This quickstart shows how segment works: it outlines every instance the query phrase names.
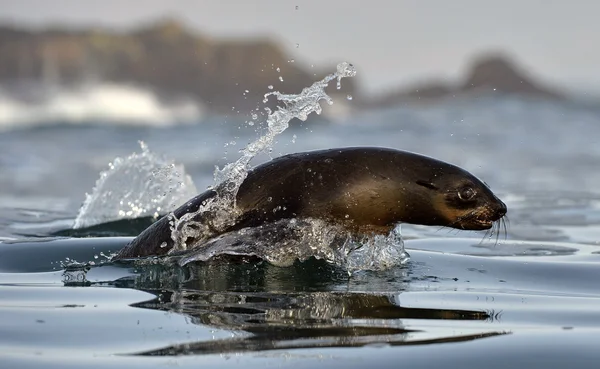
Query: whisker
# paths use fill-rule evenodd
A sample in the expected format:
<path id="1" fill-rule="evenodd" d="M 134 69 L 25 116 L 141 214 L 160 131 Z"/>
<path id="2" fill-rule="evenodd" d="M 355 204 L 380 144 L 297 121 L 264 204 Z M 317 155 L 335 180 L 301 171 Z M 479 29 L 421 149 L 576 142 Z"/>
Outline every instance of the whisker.
<path id="1" fill-rule="evenodd" d="M 442 226 L 438 228 L 434 233 L 437 233 L 445 228 L 446 228 L 446 226 Z"/>
<path id="2" fill-rule="evenodd" d="M 500 224 L 496 222 L 493 223 L 493 228 L 496 224 L 497 225 L 496 236 L 496 240 L 494 246 L 496 247 L 498 245 L 500 230 Z"/>
<path id="3" fill-rule="evenodd" d="M 487 237 L 488 239 L 488 234 L 490 233 L 490 229 L 487 229 L 484 234 L 482 238 L 479 243 L 480 246 L 484 241 Z"/>

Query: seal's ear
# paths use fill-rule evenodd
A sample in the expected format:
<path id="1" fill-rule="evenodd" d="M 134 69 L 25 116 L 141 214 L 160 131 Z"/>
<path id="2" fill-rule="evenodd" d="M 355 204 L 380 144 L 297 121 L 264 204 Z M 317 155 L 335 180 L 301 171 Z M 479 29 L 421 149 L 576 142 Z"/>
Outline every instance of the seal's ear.
<path id="1" fill-rule="evenodd" d="M 416 183 L 421 186 L 434 190 L 438 190 L 438 187 L 436 186 L 432 183 L 427 181 L 421 180 L 417 180 Z"/>

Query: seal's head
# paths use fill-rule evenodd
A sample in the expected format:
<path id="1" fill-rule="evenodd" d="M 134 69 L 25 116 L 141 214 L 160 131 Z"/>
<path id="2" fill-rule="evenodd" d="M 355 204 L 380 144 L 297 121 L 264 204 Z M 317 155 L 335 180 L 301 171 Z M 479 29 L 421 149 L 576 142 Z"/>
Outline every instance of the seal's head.
<path id="1" fill-rule="evenodd" d="M 310 212 L 310 217 L 322 217 L 327 214 L 335 222 L 348 224 L 349 228 L 355 228 L 360 232 L 387 233 L 398 223 L 451 227 L 466 230 L 488 230 L 507 213 L 506 205 L 494 195 L 488 186 L 469 172 L 455 165 L 416 153 L 382 148 L 354 148 L 335 151 L 320 152 L 318 157 L 330 158 L 329 166 L 316 166 L 316 161 L 312 157 L 310 162 L 311 174 L 316 173 L 322 185 L 312 185 L 313 181 L 307 182 L 309 186 L 304 186 L 308 206 L 302 208 L 305 214 Z M 287 191 L 295 185 L 289 182 L 286 187 Z M 303 174 L 304 182 L 309 177 Z M 303 183 L 298 178 L 294 183 Z"/>
<path id="2" fill-rule="evenodd" d="M 432 204 L 436 212 L 443 217 L 438 225 L 467 230 L 486 230 L 492 228 L 494 222 L 501 220 L 506 214 L 507 207 L 491 190 L 486 184 L 467 172 L 457 167 L 446 167 L 443 174 L 427 180 L 417 180 L 416 184 L 427 189 L 434 200 Z"/>

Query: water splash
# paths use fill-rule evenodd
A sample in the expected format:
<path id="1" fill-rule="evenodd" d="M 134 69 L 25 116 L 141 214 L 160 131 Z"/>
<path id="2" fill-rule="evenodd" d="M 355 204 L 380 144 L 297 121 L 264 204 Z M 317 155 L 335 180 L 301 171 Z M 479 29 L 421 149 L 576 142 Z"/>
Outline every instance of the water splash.
<path id="1" fill-rule="evenodd" d="M 409 258 L 405 250 L 399 227 L 386 237 L 381 235 L 357 237 L 353 236 L 340 226 L 328 224 L 320 219 L 285 219 L 260 226 L 227 233 L 212 239 L 199 247 L 185 253 L 178 263 L 183 266 L 191 262 L 206 261 L 219 255 L 255 256 L 265 260 L 274 265 L 282 267 L 290 266 L 297 261 L 304 261 L 313 257 L 343 268 L 349 272 L 368 270 L 385 270 L 405 263 Z"/>
<path id="2" fill-rule="evenodd" d="M 385 270 L 390 269 L 395 266 L 404 264 L 410 259 L 404 248 L 404 242 L 401 235 L 401 227 L 399 224 L 388 236 L 376 235 L 372 237 L 365 237 L 359 240 L 349 239 L 341 253 L 346 256 L 343 261 L 343 265 L 348 271 L 371 270 Z"/>
<path id="3" fill-rule="evenodd" d="M 150 152 L 145 143 L 140 142 L 142 152 L 132 154 L 125 158 L 117 158 L 109 165 L 109 169 L 101 173 L 91 194 L 86 194 L 86 198 L 75 220 L 74 228 L 78 229 L 120 219 L 130 219 L 144 217 L 157 217 L 174 209 L 189 198 L 195 196 L 197 190 L 190 177 L 186 174 L 183 166 L 174 164 Z"/>
<path id="4" fill-rule="evenodd" d="M 189 238 L 205 239 L 209 229 L 223 229 L 236 218 L 235 198 L 239 187 L 246 177 L 250 168 L 249 163 L 257 155 L 272 147 L 275 137 L 287 129 L 291 120 L 295 118 L 305 121 L 312 112 L 319 114 L 323 111 L 319 102 L 323 100 L 332 105 L 334 100 L 324 91 L 332 80 L 337 80 L 337 88 L 341 88 L 341 79 L 356 76 L 356 70 L 352 64 L 344 62 L 337 65 L 337 71 L 316 82 L 309 87 L 303 89 L 300 94 L 283 94 L 277 91 L 270 92 L 264 95 L 264 102 L 268 101 L 269 97 L 273 96 L 285 105 L 268 114 L 267 121 L 267 131 L 264 135 L 241 150 L 241 157 L 236 161 L 227 165 L 221 169 L 216 168 L 214 178 L 216 185 L 217 195 L 204 203 L 197 212 L 187 213 L 178 219 L 170 213 L 171 237 L 174 242 L 174 246 L 170 251 L 171 253 L 186 250 L 187 246 L 185 241 Z M 211 212 L 211 223 L 208 225 L 194 219 L 202 218 L 201 213 Z"/>

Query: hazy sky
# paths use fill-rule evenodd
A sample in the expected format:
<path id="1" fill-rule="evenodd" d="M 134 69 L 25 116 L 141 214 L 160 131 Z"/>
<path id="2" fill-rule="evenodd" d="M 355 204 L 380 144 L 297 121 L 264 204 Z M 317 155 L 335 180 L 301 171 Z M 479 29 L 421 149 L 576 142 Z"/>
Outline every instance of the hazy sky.
<path id="1" fill-rule="evenodd" d="M 480 51 L 499 50 L 511 52 L 526 68 L 550 82 L 600 91 L 600 0 L 495 0 L 310 0 L 181 0 L 177 1 L 135 0 L 0 0 L 0 20 L 33 25 L 59 24 L 87 25 L 91 24 L 119 28 L 130 28 L 158 18 L 168 16 L 180 19 L 196 30 L 218 37 L 235 36 L 273 35 L 297 60 L 308 64 L 331 65 L 332 71 L 336 62 L 349 61 L 356 65 L 362 85 L 374 91 L 407 82 L 436 76 L 454 78 L 461 77 L 469 57 Z"/>

